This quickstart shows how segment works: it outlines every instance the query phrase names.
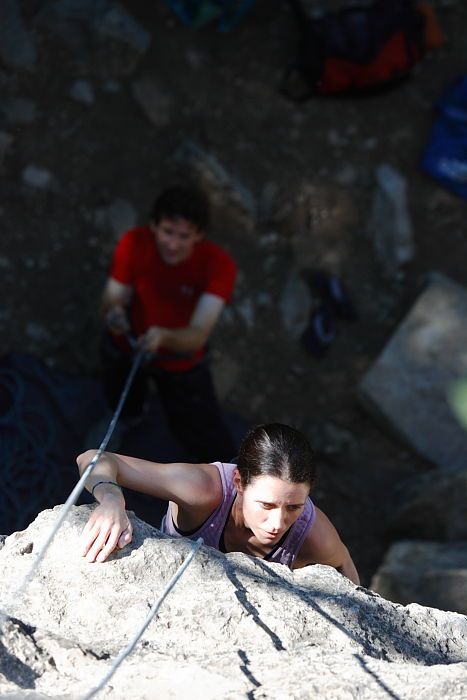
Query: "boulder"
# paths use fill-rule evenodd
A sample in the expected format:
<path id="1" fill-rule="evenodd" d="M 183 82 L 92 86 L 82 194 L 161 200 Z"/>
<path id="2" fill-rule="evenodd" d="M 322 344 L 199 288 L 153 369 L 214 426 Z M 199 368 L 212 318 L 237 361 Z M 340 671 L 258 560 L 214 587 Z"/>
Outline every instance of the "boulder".
<path id="1" fill-rule="evenodd" d="M 98 36 L 112 39 L 127 45 L 136 52 L 143 54 L 148 50 L 151 43 L 151 35 L 120 3 L 107 0 L 44 0 L 37 19 L 47 23 L 54 19 L 74 23 L 84 23 Z"/>
<path id="2" fill-rule="evenodd" d="M 55 182 L 55 179 L 52 173 L 46 168 L 30 164 L 23 169 L 22 174 L 22 179 L 25 184 L 31 187 L 44 190 L 52 188 Z"/>
<path id="3" fill-rule="evenodd" d="M 118 240 L 124 232 L 133 227 L 137 224 L 138 214 L 132 203 L 127 200 L 122 198 L 118 198 L 107 205 L 96 209 L 93 216 L 89 217 L 95 226 L 103 231 L 111 230 L 114 240 Z"/>
<path id="4" fill-rule="evenodd" d="M 398 274 L 401 267 L 411 261 L 414 255 L 413 229 L 407 199 L 407 183 L 401 173 L 388 164 L 381 164 L 376 169 L 375 174 L 377 185 L 373 199 L 370 216 L 367 226 L 368 233 L 372 241 L 383 271 L 389 278 Z"/>
<path id="5" fill-rule="evenodd" d="M 284 188 L 275 201 L 275 207 L 270 215 L 272 227 L 290 240 L 295 256 L 302 269 L 319 267 L 339 275 L 346 264 L 349 254 L 355 244 L 355 227 L 358 222 L 358 210 L 347 188 L 339 186 L 332 182 L 327 182 L 321 177 L 319 183 L 309 180 L 305 180 L 295 187 Z"/>
<path id="6" fill-rule="evenodd" d="M 294 269 L 290 273 L 283 290 L 278 304 L 282 322 L 284 329 L 289 337 L 294 340 L 298 340 L 300 338 L 308 324 L 312 308 L 312 301 L 309 287 L 298 270 Z"/>
<path id="7" fill-rule="evenodd" d="M 147 51 L 151 43 L 151 34 L 121 3 L 109 0 L 41 0 L 34 18 L 35 26 L 41 34 L 46 33 L 62 44 L 73 58 L 87 74 L 96 76 L 104 80 L 119 78 L 132 74 L 141 58 Z"/>
<path id="8" fill-rule="evenodd" d="M 94 91 L 92 85 L 89 81 L 82 79 L 77 80 L 70 86 L 68 94 L 74 100 L 80 103 L 84 104 L 88 106 L 94 104 L 95 100 L 95 96 Z"/>
<path id="9" fill-rule="evenodd" d="M 403 607 L 353 584 L 330 567 L 312 566 L 293 572 L 284 567 L 240 554 L 224 555 L 204 545 L 166 599 L 131 655 L 119 667 L 104 691 L 111 698 L 234 698 L 238 697 L 301 698 L 317 694 L 335 698 L 386 699 L 388 695 L 406 698 L 460 696 L 467 676 L 467 617 L 414 605 Z M 172 540 L 131 515 L 134 528 L 134 542 L 102 564 L 88 564 L 80 555 L 78 537 L 94 505 L 73 508 L 28 587 L 21 596 L 15 593 L 57 517 L 60 507 L 42 512 L 26 530 L 7 537 L 0 551 L 0 599 L 6 614 L 0 627 L 0 693 L 39 698 L 81 698 L 96 686 L 147 615 L 150 608 L 193 547 L 187 539 Z"/>
<path id="10" fill-rule="evenodd" d="M 363 379 L 359 387 L 359 397 L 364 406 L 394 434 L 401 438 L 424 457 L 441 469 L 464 469 L 467 462 L 467 442 L 465 432 L 454 416 L 445 397 L 454 381 L 467 375 L 467 292 L 464 287 L 439 274 L 433 274 L 428 284 Z"/>
<path id="11" fill-rule="evenodd" d="M 252 193 L 229 172 L 214 154 L 207 151 L 194 141 L 188 140 L 181 144 L 174 155 L 175 162 L 182 167 L 189 170 L 209 197 L 212 208 L 213 221 L 214 227 L 218 218 L 220 222 L 231 220 L 237 223 L 239 234 L 243 231 L 252 232 L 256 224 L 258 213 L 257 203 Z"/>
<path id="12" fill-rule="evenodd" d="M 102 1 L 102 10 L 101 14 L 95 16 L 93 26 L 96 34 L 106 38 L 110 38 L 126 44 L 132 48 L 135 52 L 143 54 L 149 49 L 151 42 L 151 35 L 120 3 L 110 2 L 106 3 L 107 7 Z M 59 2 L 63 7 L 63 0 Z M 80 5 L 84 3 L 80 0 Z"/>
<path id="13" fill-rule="evenodd" d="M 133 82 L 131 88 L 132 95 L 147 119 L 156 129 L 160 129 L 170 125 L 172 118 L 172 98 L 167 92 L 163 90 L 151 76 L 146 76 Z"/>
<path id="14" fill-rule="evenodd" d="M 218 399 L 222 402 L 229 398 L 229 395 L 237 383 L 241 374 L 241 367 L 236 360 L 225 353 L 218 352 L 214 355 L 211 367 L 216 392 Z"/>
<path id="15" fill-rule="evenodd" d="M 392 601 L 404 604 L 416 601 L 424 605 L 467 614 L 467 540 L 451 543 L 444 543 L 412 540 L 394 543 L 388 551 L 382 564 L 372 579 L 371 588 Z"/>
<path id="16" fill-rule="evenodd" d="M 442 472 L 437 470 L 428 472 L 402 484 L 394 498 L 394 505 L 389 516 L 388 531 L 393 535 L 444 541 L 467 540 L 467 470 Z"/>
<path id="17" fill-rule="evenodd" d="M 24 23 L 21 13 L 21 9 L 19 0 L 2 0 L 0 28 L 0 58 L 9 68 L 30 71 L 35 68 L 37 60 L 37 53 L 33 36 Z"/>

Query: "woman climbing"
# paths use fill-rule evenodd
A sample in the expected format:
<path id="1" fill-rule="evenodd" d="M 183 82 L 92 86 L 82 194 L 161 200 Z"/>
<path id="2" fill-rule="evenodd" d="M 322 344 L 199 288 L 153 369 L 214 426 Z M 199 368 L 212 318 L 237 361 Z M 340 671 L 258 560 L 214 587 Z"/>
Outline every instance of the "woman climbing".
<path id="1" fill-rule="evenodd" d="M 274 423 L 256 426 L 242 441 L 236 465 L 216 462 L 210 464 L 158 463 L 105 452 L 86 481 L 86 487 L 99 503 L 82 532 L 82 555 L 90 562 L 103 562 L 114 549 L 126 546 L 132 540 L 132 525 L 127 515 L 121 487 L 126 487 L 170 502 L 161 526 L 162 531 L 173 537 L 203 538 L 205 544 L 224 552 L 241 552 L 272 562 L 281 563 L 293 569 L 313 564 L 331 565 L 355 583 L 359 584 L 359 576 L 349 553 L 332 524 L 323 512 L 313 504 L 309 494 L 317 477 L 310 445 L 302 433 L 284 424 Z M 78 456 L 78 468 L 82 474 L 96 453 L 93 449 Z"/>

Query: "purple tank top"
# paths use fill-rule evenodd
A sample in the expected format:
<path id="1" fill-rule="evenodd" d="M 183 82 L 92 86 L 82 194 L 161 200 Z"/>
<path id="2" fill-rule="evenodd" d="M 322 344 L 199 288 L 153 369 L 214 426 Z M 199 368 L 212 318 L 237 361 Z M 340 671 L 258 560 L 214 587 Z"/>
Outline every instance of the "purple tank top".
<path id="1" fill-rule="evenodd" d="M 175 528 L 172 515 L 171 503 L 169 502 L 167 513 L 163 518 L 161 525 L 161 531 L 172 537 L 180 537 L 184 536 L 194 540 L 201 537 L 205 544 L 220 551 L 220 540 L 237 493 L 233 483 L 233 475 L 236 465 L 214 462 L 220 474 L 223 494 L 221 503 L 200 528 L 193 532 L 183 535 Z M 273 562 L 282 564 L 291 568 L 309 530 L 313 524 L 316 514 L 314 505 L 310 498 L 307 498 L 303 512 L 291 527 L 284 541 L 274 548 L 264 559 Z"/>

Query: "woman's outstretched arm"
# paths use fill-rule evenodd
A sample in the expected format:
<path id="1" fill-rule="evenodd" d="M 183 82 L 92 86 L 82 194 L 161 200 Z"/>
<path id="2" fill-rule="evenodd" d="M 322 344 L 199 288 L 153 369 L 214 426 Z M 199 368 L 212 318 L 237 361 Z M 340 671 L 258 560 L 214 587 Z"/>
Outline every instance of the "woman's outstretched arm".
<path id="1" fill-rule="evenodd" d="M 178 463 L 162 464 L 111 453 L 104 453 L 88 478 L 85 485 L 88 491 L 92 492 L 99 504 L 92 513 L 82 533 L 82 554 L 90 562 L 103 562 L 114 549 L 123 547 L 131 541 L 132 535 L 131 524 L 126 513 L 124 498 L 120 488 L 110 482 L 166 500 L 173 502 L 187 529 L 203 521 L 215 508 L 220 497 L 219 481 L 216 468 L 212 465 L 197 465 Z M 88 450 L 77 458 L 79 473 L 83 473 L 95 455 L 96 450 Z"/>

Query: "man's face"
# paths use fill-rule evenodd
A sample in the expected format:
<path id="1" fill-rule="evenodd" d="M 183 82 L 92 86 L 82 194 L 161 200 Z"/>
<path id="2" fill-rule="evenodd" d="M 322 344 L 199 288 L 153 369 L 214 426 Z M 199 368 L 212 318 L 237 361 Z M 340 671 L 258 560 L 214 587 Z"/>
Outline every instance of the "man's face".
<path id="1" fill-rule="evenodd" d="M 150 227 L 155 236 L 156 244 L 162 259 L 168 265 L 177 265 L 188 259 L 191 255 L 195 246 L 203 237 L 203 233 L 191 222 L 183 218 L 172 219 L 164 218 L 157 223 L 151 222 Z"/>

